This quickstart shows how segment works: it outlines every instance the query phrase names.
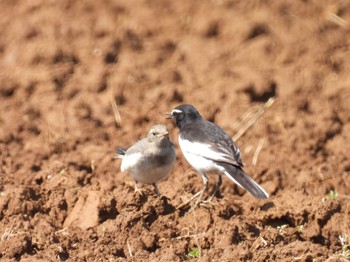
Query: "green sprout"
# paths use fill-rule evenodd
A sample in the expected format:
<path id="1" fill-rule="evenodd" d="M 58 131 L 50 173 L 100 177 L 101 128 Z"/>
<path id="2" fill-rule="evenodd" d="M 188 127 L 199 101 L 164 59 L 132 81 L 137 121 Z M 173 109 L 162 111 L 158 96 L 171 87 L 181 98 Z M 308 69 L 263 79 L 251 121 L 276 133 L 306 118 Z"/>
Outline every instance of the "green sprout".
<path id="1" fill-rule="evenodd" d="M 200 250 L 197 248 L 196 248 L 192 250 L 188 253 L 188 257 L 191 258 L 199 258 L 200 254 Z"/>
<path id="2" fill-rule="evenodd" d="M 328 199 L 332 200 L 337 198 L 339 194 L 338 193 L 338 192 L 334 190 L 330 190 L 328 194 L 327 195 Z"/>

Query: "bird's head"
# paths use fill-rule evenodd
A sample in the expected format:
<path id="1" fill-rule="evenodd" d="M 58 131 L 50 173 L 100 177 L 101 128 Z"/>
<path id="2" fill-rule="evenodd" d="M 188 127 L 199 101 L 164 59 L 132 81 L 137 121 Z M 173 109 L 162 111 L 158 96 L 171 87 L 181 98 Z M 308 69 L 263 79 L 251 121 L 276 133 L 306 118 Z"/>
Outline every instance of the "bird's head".
<path id="1" fill-rule="evenodd" d="M 148 133 L 147 138 L 151 141 L 161 141 L 167 139 L 168 141 L 169 137 L 169 133 L 168 129 L 165 125 L 160 124 L 152 126 Z"/>
<path id="2" fill-rule="evenodd" d="M 174 108 L 171 112 L 167 114 L 169 116 L 166 118 L 172 119 L 175 125 L 180 129 L 188 123 L 198 120 L 202 118 L 194 106 L 188 104 L 184 104 Z"/>

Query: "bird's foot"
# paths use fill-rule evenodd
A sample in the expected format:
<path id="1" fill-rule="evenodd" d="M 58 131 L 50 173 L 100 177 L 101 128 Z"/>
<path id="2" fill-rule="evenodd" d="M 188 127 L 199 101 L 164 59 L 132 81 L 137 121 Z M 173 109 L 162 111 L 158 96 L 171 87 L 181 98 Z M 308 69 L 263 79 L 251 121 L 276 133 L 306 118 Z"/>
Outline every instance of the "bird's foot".
<path id="1" fill-rule="evenodd" d="M 214 191 L 213 193 L 208 199 L 201 201 L 201 205 L 202 204 L 206 205 L 209 204 L 213 206 L 217 205 L 214 203 L 213 202 L 214 198 L 220 198 L 221 196 L 219 188 L 221 186 L 216 186 Z"/>
<path id="2" fill-rule="evenodd" d="M 145 192 L 145 190 L 138 187 L 137 184 L 138 183 L 135 183 L 135 187 L 134 192 L 136 194 L 138 194 L 142 197 L 146 196 L 145 195 L 144 190 Z"/>

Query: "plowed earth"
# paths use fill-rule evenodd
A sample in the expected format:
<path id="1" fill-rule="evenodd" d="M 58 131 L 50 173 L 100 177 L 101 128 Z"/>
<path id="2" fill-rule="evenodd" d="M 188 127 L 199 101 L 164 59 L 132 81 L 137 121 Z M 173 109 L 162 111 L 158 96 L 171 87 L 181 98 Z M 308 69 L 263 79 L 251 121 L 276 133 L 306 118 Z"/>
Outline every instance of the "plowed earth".
<path id="1" fill-rule="evenodd" d="M 6 0 L 0 3 L 0 258 L 5 261 L 19 260 L 24 261 L 103 261 L 107 260 L 180 261 L 198 258 L 202 261 L 339 261 L 349 258 L 350 214 L 350 159 L 350 53 L 350 1 L 246 1 L 224 0 L 200 1 L 167 1 L 155 0 L 133 1 L 22 1 Z M 204 117 L 220 125 L 232 136 L 237 136 L 255 113 L 264 112 L 237 140 L 248 173 L 270 193 L 270 199 L 258 201 L 225 178 L 220 197 L 193 210 L 190 206 L 180 209 L 176 207 L 202 188 L 202 179 L 186 162 L 178 147 L 178 131 L 163 115 L 182 102 L 195 105 Z M 154 194 L 151 186 L 144 185 L 144 196 L 134 193 L 133 182 L 128 175 L 120 172 L 120 160 L 113 159 L 116 146 L 130 146 L 145 135 L 150 127 L 157 123 L 167 123 L 177 150 L 177 161 L 169 178 L 159 184 L 159 189 L 167 197 L 159 198 Z M 118 126 L 112 106 L 112 100 L 116 103 L 121 119 Z M 212 174 L 206 198 L 210 196 L 217 178 Z M 263 107 L 269 99 L 275 99 L 270 107 Z"/>

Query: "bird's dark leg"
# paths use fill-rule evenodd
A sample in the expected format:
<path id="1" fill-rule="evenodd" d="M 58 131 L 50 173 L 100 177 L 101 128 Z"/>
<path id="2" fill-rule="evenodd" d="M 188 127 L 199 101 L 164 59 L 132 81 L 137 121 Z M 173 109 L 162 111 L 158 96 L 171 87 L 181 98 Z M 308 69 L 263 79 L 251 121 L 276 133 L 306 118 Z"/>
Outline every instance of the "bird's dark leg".
<path id="1" fill-rule="evenodd" d="M 159 190 L 156 184 L 157 183 L 152 183 L 153 186 L 156 193 L 160 198 L 162 195 Z"/>
<path id="2" fill-rule="evenodd" d="M 212 195 L 210 196 L 212 197 L 207 198 L 209 199 L 203 202 L 213 204 L 212 201 L 215 196 L 219 193 L 220 195 L 220 188 L 222 184 L 222 177 L 220 173 L 218 176 L 218 182 Z"/>
<path id="3" fill-rule="evenodd" d="M 222 184 L 222 177 L 220 173 L 218 176 L 218 182 L 213 194 L 213 196 L 217 196 L 215 195 L 220 194 L 220 188 Z"/>

